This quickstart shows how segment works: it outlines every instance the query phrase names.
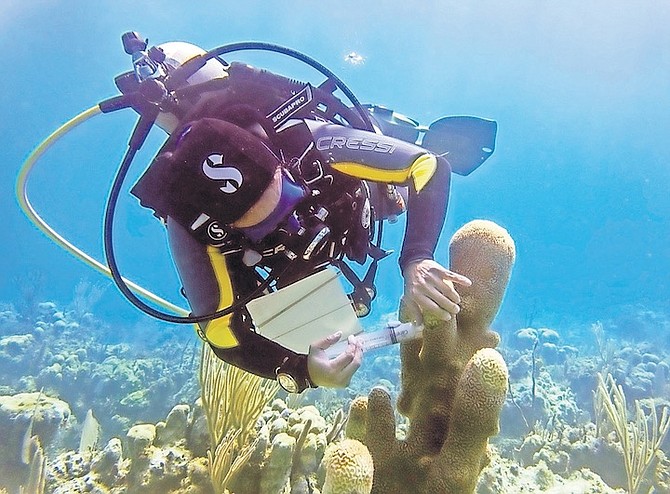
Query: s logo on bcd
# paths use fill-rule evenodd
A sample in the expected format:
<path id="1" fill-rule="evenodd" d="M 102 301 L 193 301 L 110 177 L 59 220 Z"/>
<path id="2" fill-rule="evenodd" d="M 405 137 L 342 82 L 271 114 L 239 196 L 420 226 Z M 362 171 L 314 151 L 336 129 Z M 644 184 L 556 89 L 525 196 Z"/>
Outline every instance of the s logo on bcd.
<path id="1" fill-rule="evenodd" d="M 207 227 L 207 233 L 210 239 L 214 241 L 219 241 L 223 240 L 226 236 L 226 231 L 220 227 L 219 223 L 213 220 Z"/>
<path id="2" fill-rule="evenodd" d="M 242 174 L 237 168 L 230 166 L 225 166 L 223 154 L 211 154 L 202 162 L 202 170 L 207 177 L 213 180 L 222 181 L 223 185 L 219 189 L 226 194 L 232 194 L 238 191 L 242 184 L 243 180 Z"/>

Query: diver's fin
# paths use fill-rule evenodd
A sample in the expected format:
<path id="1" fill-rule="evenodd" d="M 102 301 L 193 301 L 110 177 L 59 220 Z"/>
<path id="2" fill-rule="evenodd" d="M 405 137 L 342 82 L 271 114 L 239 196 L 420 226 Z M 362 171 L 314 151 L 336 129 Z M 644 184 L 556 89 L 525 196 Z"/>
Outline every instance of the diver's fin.
<path id="1" fill-rule="evenodd" d="M 496 121 L 470 116 L 450 116 L 441 118 L 431 124 L 422 139 L 421 145 L 428 150 L 439 155 L 445 155 L 455 173 L 462 175 L 468 175 L 482 164 L 494 152 L 497 129 Z"/>

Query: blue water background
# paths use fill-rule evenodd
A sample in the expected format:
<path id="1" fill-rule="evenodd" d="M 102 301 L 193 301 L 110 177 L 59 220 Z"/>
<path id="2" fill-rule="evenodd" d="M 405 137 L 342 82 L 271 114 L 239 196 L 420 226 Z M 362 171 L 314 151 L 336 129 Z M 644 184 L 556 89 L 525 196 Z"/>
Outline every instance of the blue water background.
<path id="1" fill-rule="evenodd" d="M 31 286 L 39 299 L 70 303 L 77 282 L 110 283 L 53 244 L 29 223 L 18 207 L 12 190 L 21 162 L 38 143 L 69 118 L 117 92 L 112 79 L 131 65 L 119 42 L 123 31 L 138 30 L 153 43 L 184 39 L 208 48 L 244 40 L 268 41 L 288 46 L 313 56 L 340 76 L 362 101 L 385 105 L 426 124 L 442 116 L 466 114 L 492 118 L 500 123 L 495 155 L 470 177 L 454 177 L 448 216 L 437 257 L 446 264 L 446 246 L 452 233 L 467 220 L 486 217 L 506 227 L 517 243 L 517 263 L 497 324 L 504 332 L 532 323 L 558 326 L 567 322 L 582 324 L 642 306 L 659 311 L 670 311 L 670 170 L 667 159 L 670 119 L 670 4 L 664 1 L 461 2 L 453 1 L 217 1 L 190 2 L 164 1 L 4 0 L 0 9 L 0 52 L 3 56 L 0 83 L 0 133 L 2 140 L 0 212 L 4 231 L 0 245 L 0 301 L 19 305 Z M 61 233 L 101 260 L 103 205 L 136 117 L 130 110 L 92 120 L 59 142 L 36 168 L 28 189 L 35 208 Z M 126 193 L 118 212 L 116 243 L 122 270 L 129 277 L 166 298 L 183 305 L 161 226 Z M 156 340 L 155 325 L 135 310 L 110 285 L 95 314 L 130 329 L 148 343 Z M 403 287 L 395 260 L 388 260 L 380 277 L 380 294 L 374 318 L 394 310 Z M 282 57 L 244 54 L 241 59 L 295 76 L 321 78 Z M 137 177 L 165 137 L 156 130 L 138 156 L 130 175 Z M 384 243 L 398 250 L 403 229 L 394 227 Z M 364 63 L 355 66 L 344 59 L 352 51 L 364 56 Z"/>

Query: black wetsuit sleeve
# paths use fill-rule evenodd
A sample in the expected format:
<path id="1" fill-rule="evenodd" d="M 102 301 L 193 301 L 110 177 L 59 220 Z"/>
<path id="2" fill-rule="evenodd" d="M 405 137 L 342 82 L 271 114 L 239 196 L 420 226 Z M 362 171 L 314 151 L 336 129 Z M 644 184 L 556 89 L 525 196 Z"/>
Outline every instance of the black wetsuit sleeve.
<path id="1" fill-rule="evenodd" d="M 402 271 L 410 262 L 433 258 L 436 246 L 446 218 L 449 194 L 451 169 L 448 162 L 442 157 L 437 157 L 437 168 L 434 175 L 422 190 L 418 194 L 413 184 L 409 184 L 409 194 L 407 208 L 407 216 L 406 229 L 399 261 Z"/>
<path id="2" fill-rule="evenodd" d="M 167 219 L 168 238 L 172 255 L 184 288 L 184 292 L 195 315 L 211 314 L 236 302 L 252 293 L 258 286 L 258 279 L 253 269 L 242 264 L 241 253 L 234 253 L 223 255 L 215 248 L 200 243 L 183 227 L 171 218 Z M 201 333 L 219 358 L 233 365 L 256 375 L 270 379 L 276 379 L 276 369 L 283 364 L 297 370 L 296 379 L 305 381 L 312 385 L 308 375 L 306 355 L 296 353 L 254 332 L 251 319 L 244 307 L 240 307 L 228 315 L 200 325 Z"/>
<path id="3" fill-rule="evenodd" d="M 305 121 L 317 149 L 331 168 L 346 174 L 370 181 L 408 186 L 407 223 L 399 262 L 403 271 L 409 262 L 426 259 L 432 259 L 446 216 L 449 195 L 451 168 L 445 157 L 436 156 L 420 147 L 391 137 L 333 124 Z"/>

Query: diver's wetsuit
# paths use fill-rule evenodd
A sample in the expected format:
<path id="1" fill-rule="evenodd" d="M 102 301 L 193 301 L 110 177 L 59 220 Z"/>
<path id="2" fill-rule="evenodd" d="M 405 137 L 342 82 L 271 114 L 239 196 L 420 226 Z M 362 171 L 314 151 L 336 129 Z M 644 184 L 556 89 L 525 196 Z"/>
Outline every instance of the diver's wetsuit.
<path id="1" fill-rule="evenodd" d="M 322 178 L 312 182 L 319 190 L 319 200 L 327 206 L 333 246 L 340 250 L 339 254 L 361 262 L 365 260 L 369 241 L 367 228 L 361 229 L 360 193 L 367 189 L 363 181 L 408 186 L 407 226 L 400 258 L 401 269 L 414 260 L 431 259 L 446 215 L 451 170 L 448 162 L 415 145 L 382 135 L 312 119 L 308 115 L 290 120 L 287 131 L 279 132 L 266 140 L 267 147 L 280 156 L 283 166 L 301 156 L 320 163 L 318 172 Z M 143 205 L 154 209 L 158 217 L 166 221 L 170 246 L 188 301 L 195 315 L 209 314 L 227 307 L 254 292 L 262 280 L 257 272 L 258 268 L 271 270 L 280 287 L 305 276 L 331 260 L 326 250 L 308 261 L 290 260 L 281 250 L 273 251 L 278 242 L 270 236 L 255 244 L 229 230 L 226 242 L 217 243 L 192 233 L 193 217 L 180 216 L 176 203 L 190 204 L 189 200 L 166 193 L 168 177 L 161 171 L 175 165 L 174 159 L 186 131 L 175 131 L 133 190 Z M 202 324 L 201 329 L 217 356 L 234 365 L 260 376 L 274 379 L 277 367 L 288 362 L 297 381 L 310 384 L 306 356 L 291 351 L 255 332 L 248 312 L 242 306 L 230 315 Z M 268 74 L 233 65 L 227 86 L 203 97 L 191 112 L 180 120 L 191 126 L 205 118 L 223 119 L 246 128 L 254 127 L 257 115 L 268 115 L 296 92 L 294 87 L 277 84 Z M 244 252 L 250 249 L 263 254 L 261 260 L 250 266 Z M 341 200 L 347 193 L 350 200 Z"/>

